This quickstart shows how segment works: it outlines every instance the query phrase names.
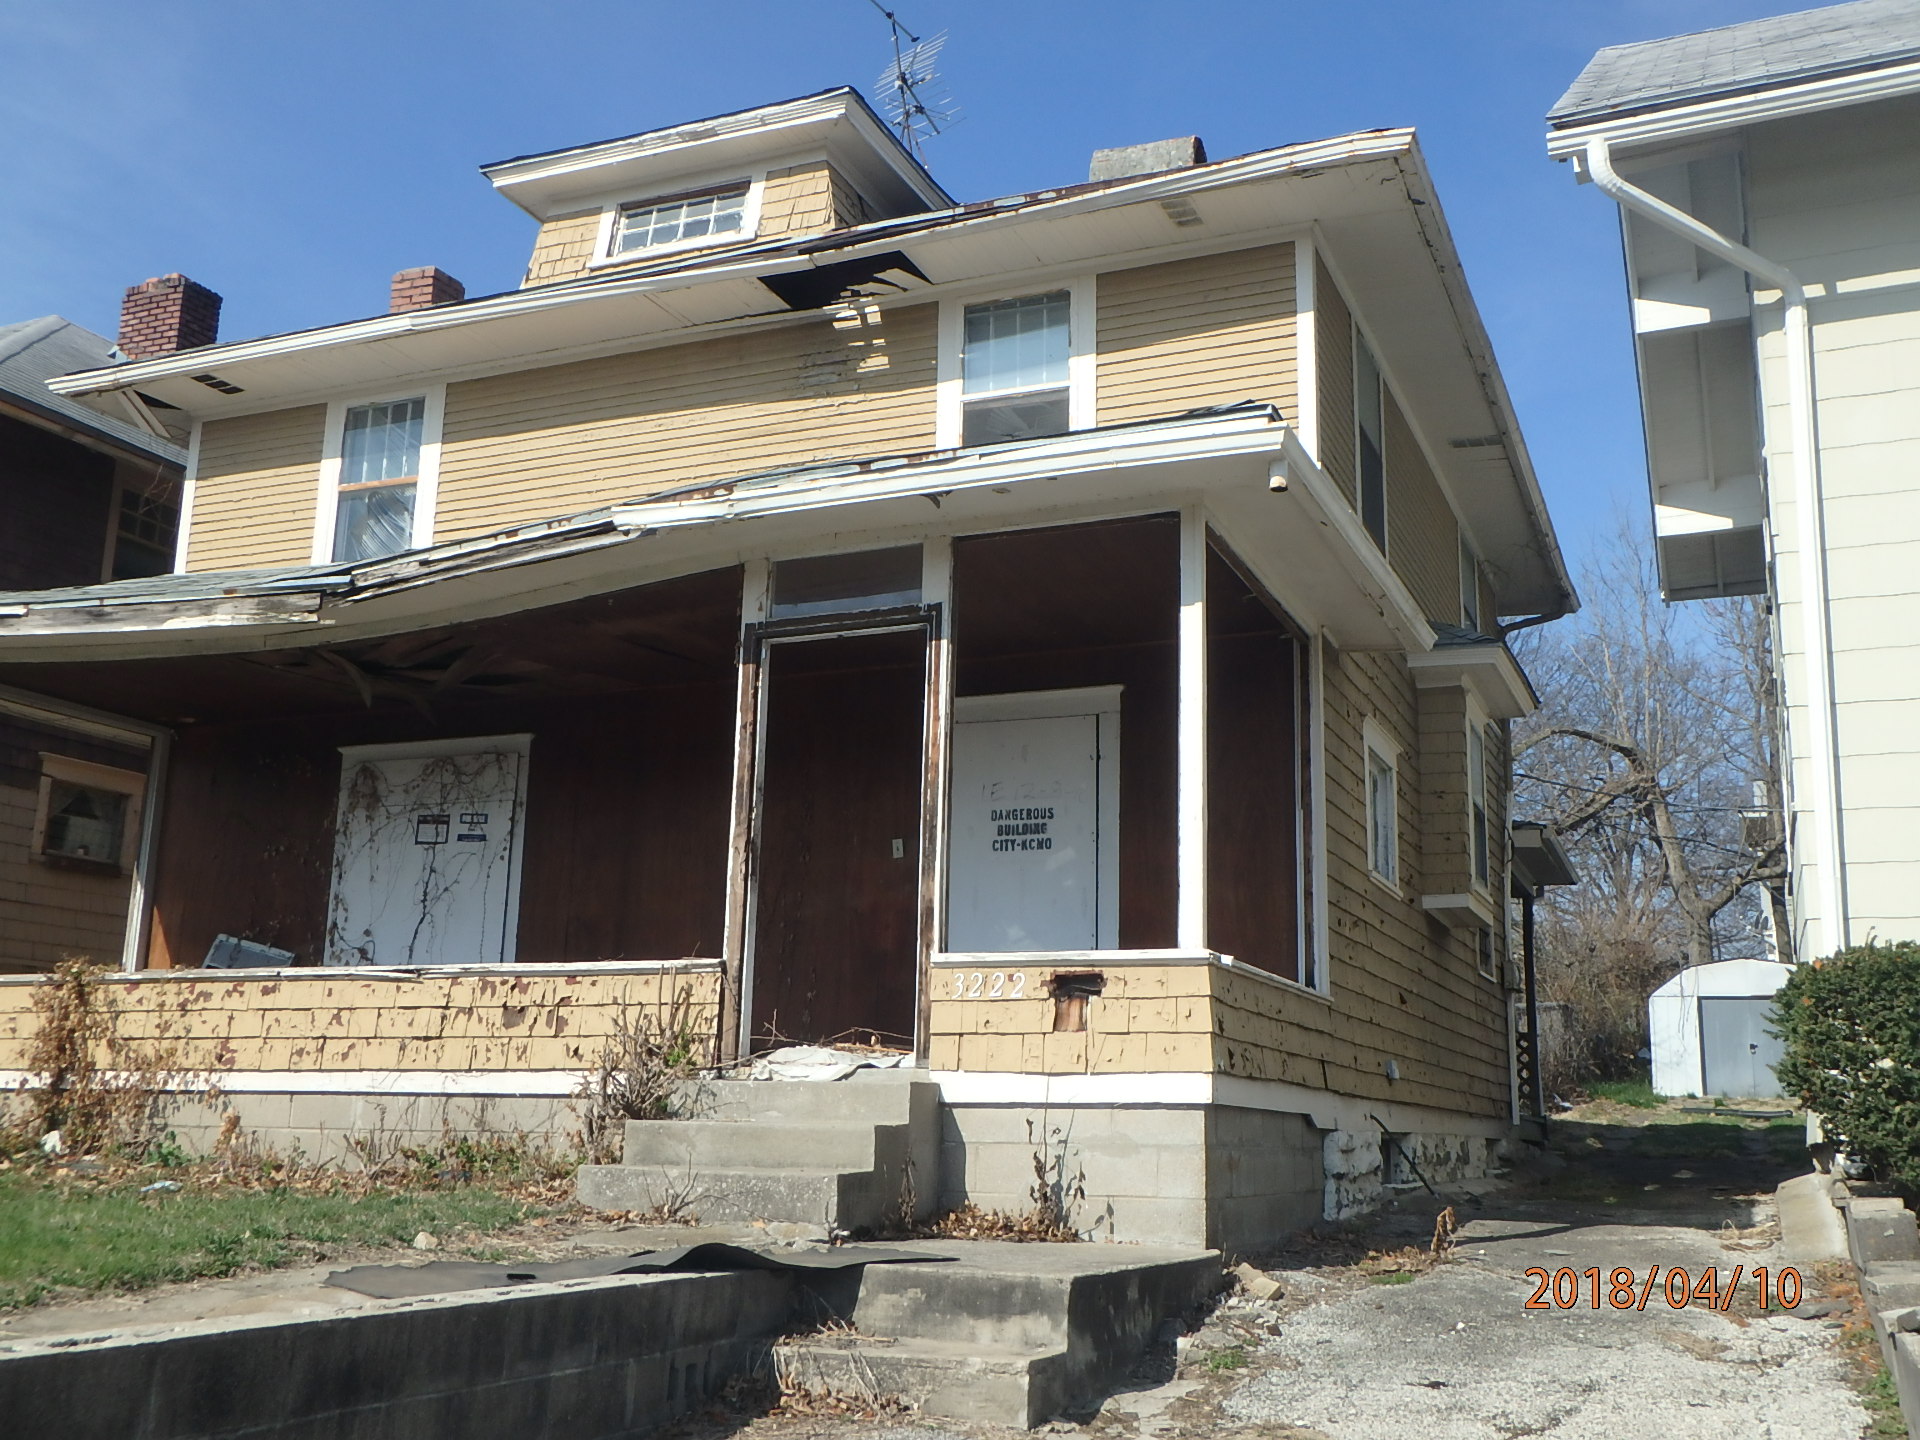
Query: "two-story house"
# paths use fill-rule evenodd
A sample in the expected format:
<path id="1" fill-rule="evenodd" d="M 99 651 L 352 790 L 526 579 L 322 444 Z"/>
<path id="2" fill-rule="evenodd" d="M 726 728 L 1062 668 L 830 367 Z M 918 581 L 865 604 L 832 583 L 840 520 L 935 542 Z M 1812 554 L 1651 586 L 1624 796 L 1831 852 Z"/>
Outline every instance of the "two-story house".
<path id="1" fill-rule="evenodd" d="M 539 223 L 523 286 L 472 300 L 435 270 L 398 276 L 392 314 L 69 375 L 55 389 L 89 397 L 137 387 L 193 416 L 187 511 L 172 575 L 0 600 L 0 682 L 136 717 L 168 736 L 161 815 L 146 856 L 138 985 L 229 1097 L 316 1143 L 366 1094 L 528 1100 L 566 1095 L 622 1007 L 684 996 L 723 1056 L 786 1040 L 875 1040 L 909 1051 L 942 1088 L 946 1149 L 920 1196 L 1023 1207 L 1041 1134 L 1115 1235 L 1247 1243 L 1370 1201 L 1414 1157 L 1429 1176 L 1479 1171 L 1513 1122 L 1506 830 L 1507 723 L 1534 703 L 1496 618 L 1559 615 L 1575 603 L 1517 424 L 1413 133 L 1387 129 L 1208 162 L 1195 139 L 1098 153 L 1089 182 L 965 205 L 948 196 L 850 89 L 484 167 L 495 188 Z M 221 934 L 288 952 L 277 970 L 193 972 Z"/>
<path id="2" fill-rule="evenodd" d="M 187 428 L 130 390 L 90 401 L 52 394 L 46 382 L 66 372 L 105 365 L 124 355 L 108 340 L 55 314 L 0 327 L 0 591 L 84 585 L 165 574 L 172 568 Z M 0 972 L 43 971 L 70 954 L 114 963 L 122 959 L 150 747 L 150 734 L 107 716 L 85 716 L 0 687 Z"/>
<path id="3" fill-rule="evenodd" d="M 1920 314 L 1914 283 L 1920 254 L 1920 2 L 1861 1 L 1600 51 L 1550 113 L 1549 150 L 1621 207 L 1662 588 L 1670 600 L 1765 594 L 1773 607 L 1775 682 L 1784 714 L 1793 953 L 1807 959 L 1867 940 L 1920 938 L 1920 574 Z"/>

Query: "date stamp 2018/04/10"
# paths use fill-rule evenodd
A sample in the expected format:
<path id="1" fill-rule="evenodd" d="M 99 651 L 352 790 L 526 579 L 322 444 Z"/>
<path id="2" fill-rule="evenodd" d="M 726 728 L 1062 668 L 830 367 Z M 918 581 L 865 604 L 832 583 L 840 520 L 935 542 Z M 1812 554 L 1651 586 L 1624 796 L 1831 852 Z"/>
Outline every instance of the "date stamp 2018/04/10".
<path id="1" fill-rule="evenodd" d="M 1723 1285 L 1719 1269 L 1705 1266 L 1697 1277 L 1686 1268 L 1650 1266 L 1644 1277 L 1625 1266 L 1605 1272 L 1597 1266 L 1582 1270 L 1533 1267 L 1523 1273 L 1537 1285 L 1523 1309 L 1603 1308 L 1644 1311 L 1656 1296 L 1673 1310 L 1698 1305 L 1725 1312 L 1731 1308 L 1746 1268 L 1736 1265 Z M 1798 1307 L 1802 1297 L 1802 1280 L 1796 1269 L 1756 1267 L 1748 1278 L 1754 1287 L 1759 1309 Z"/>

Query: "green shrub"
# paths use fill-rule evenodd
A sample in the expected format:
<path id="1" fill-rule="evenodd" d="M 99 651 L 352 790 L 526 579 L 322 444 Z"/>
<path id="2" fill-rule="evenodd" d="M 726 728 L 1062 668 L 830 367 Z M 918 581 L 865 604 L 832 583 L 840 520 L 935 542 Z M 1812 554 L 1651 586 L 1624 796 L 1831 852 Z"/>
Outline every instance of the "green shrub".
<path id="1" fill-rule="evenodd" d="M 1905 1189 L 1920 1190 L 1920 943 L 1860 946 L 1795 970 L 1776 997 L 1772 1024 L 1786 1051 L 1776 1070 L 1784 1089 L 1820 1115 L 1828 1139 Z"/>

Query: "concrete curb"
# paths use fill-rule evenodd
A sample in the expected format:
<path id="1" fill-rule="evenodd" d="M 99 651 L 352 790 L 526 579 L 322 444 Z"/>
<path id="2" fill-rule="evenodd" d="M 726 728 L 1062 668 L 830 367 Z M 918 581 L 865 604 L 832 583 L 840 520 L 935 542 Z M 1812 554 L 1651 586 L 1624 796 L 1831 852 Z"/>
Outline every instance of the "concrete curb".
<path id="1" fill-rule="evenodd" d="M 1914 1213 L 1898 1198 L 1855 1196 L 1842 1185 L 1834 1185 L 1830 1193 L 1843 1218 L 1847 1251 L 1859 1274 L 1861 1290 L 1886 1365 L 1895 1382 L 1903 1417 L 1910 1432 L 1920 1436 L 1920 1336 L 1903 1330 L 1899 1317 L 1920 1303 L 1920 1226 Z"/>
<path id="2" fill-rule="evenodd" d="M 1833 1194 L 1838 1181 L 1834 1177 L 1816 1172 L 1786 1181 L 1777 1188 L 1775 1198 L 1781 1231 L 1783 1257 L 1796 1263 L 1812 1263 L 1849 1258 L 1846 1231 Z"/>
<path id="3" fill-rule="evenodd" d="M 630 1440 L 697 1406 L 734 1375 L 766 1362 L 793 1305 L 794 1276 L 782 1272 L 746 1271 L 595 1279 L 425 1298 L 318 1320 L 215 1320 L 149 1330 L 12 1341 L 0 1347 L 0 1410 L 8 1434 L 45 1440 L 396 1440 L 443 1435 L 469 1440 Z"/>

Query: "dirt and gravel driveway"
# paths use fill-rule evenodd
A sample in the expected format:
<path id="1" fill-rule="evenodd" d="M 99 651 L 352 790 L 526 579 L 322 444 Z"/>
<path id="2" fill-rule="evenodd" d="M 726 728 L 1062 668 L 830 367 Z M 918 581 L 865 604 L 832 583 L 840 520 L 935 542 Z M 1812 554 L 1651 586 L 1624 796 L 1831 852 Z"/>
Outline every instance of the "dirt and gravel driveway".
<path id="1" fill-rule="evenodd" d="M 1751 1278 L 1756 1265 L 1777 1274 L 1783 1263 L 1769 1195 L 1776 1184 L 1807 1166 L 1794 1128 L 1604 1106 L 1555 1124 L 1549 1151 L 1503 1183 L 1453 1198 L 1462 1229 L 1446 1262 L 1401 1269 L 1382 1253 L 1427 1242 L 1439 1204 L 1423 1194 L 1365 1228 L 1304 1239 L 1289 1252 L 1256 1258 L 1284 1289 L 1269 1302 L 1234 1296 L 1095 1415 L 1047 1427 L 1053 1435 L 1098 1440 L 1421 1440 L 1848 1440 L 1878 1433 L 1858 1391 L 1860 1348 L 1837 1270 L 1803 1275 L 1805 1298 L 1793 1316 L 1758 1307 Z M 780 1413 L 691 1427 L 693 1440 L 750 1432 L 747 1440 L 926 1440 L 984 1431 L 940 1422 Z M 1728 1278 L 1739 1265 L 1743 1279 L 1730 1308 L 1668 1307 L 1663 1282 L 1673 1269 Z M 1526 1308 L 1539 1283 L 1526 1270 L 1573 1271 L 1580 1289 L 1573 1307 Z M 1610 1285 L 1617 1266 L 1635 1271 L 1634 1308 L 1615 1308 Z M 1640 1310 L 1637 1286 L 1656 1265 L 1663 1281 Z M 1601 1306 L 1593 1309 L 1587 1269 L 1602 1270 Z"/>

